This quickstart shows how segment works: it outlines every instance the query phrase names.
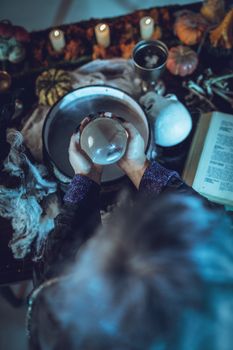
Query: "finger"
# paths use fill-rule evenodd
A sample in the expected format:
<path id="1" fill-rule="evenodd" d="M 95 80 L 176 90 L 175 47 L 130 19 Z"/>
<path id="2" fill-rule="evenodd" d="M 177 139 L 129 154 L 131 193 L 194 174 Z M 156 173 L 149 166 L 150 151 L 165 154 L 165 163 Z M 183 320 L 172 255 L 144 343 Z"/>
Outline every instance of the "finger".
<path id="1" fill-rule="evenodd" d="M 88 161 L 91 165 L 92 161 L 90 157 L 89 157 L 85 151 L 81 149 L 81 147 L 78 141 L 77 140 L 77 135 L 79 138 L 80 134 L 80 133 L 76 134 L 73 134 L 70 141 L 69 150 L 69 157 L 72 156 L 73 158 L 75 154 L 76 163 L 77 161 L 79 162 L 83 161 L 85 158 L 85 161 Z"/>
<path id="2" fill-rule="evenodd" d="M 138 135 L 138 130 L 133 126 L 134 125 L 128 122 L 124 122 L 123 125 L 126 130 L 128 133 L 129 140 L 130 139 L 132 139 Z"/>
<path id="3" fill-rule="evenodd" d="M 75 152 L 75 150 L 77 154 L 77 152 L 83 156 L 91 162 L 92 162 L 91 158 L 88 155 L 82 148 L 80 142 L 81 134 L 80 130 L 78 133 L 73 135 L 71 139 L 71 146 L 70 150 Z M 73 145 L 72 143 L 73 141 Z"/>
<path id="4" fill-rule="evenodd" d="M 69 148 L 69 152 L 76 152 L 77 150 L 77 145 L 79 145 L 80 137 L 80 132 L 77 133 L 72 135 L 70 141 Z"/>
<path id="5" fill-rule="evenodd" d="M 90 122 L 91 118 L 90 117 L 86 117 L 81 121 L 80 128 L 80 132 L 82 132 L 86 125 Z"/>
<path id="6" fill-rule="evenodd" d="M 69 150 L 68 148 L 69 153 L 72 152 L 74 152 L 76 147 L 75 144 L 75 135 L 74 133 L 71 137 L 69 145 Z"/>

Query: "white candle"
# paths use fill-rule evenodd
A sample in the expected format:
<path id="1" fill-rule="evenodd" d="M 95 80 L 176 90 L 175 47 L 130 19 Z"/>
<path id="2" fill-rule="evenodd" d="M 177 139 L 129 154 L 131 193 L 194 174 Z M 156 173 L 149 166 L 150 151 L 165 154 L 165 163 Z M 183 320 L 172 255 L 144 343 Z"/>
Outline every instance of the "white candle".
<path id="1" fill-rule="evenodd" d="M 152 17 L 146 16 L 147 17 L 143 17 L 140 21 L 140 30 L 141 38 L 145 40 L 147 40 L 151 38 L 153 34 L 154 30 L 154 21 Z"/>
<path id="2" fill-rule="evenodd" d="M 50 41 L 53 48 L 56 52 L 60 52 L 64 49 L 65 45 L 65 40 L 63 31 L 59 29 L 55 29 L 51 31 L 49 35 Z"/>
<path id="3" fill-rule="evenodd" d="M 110 45 L 110 29 L 108 25 L 104 23 L 99 23 L 101 24 L 96 25 L 95 30 L 96 39 L 98 44 L 106 48 L 107 47 Z"/>

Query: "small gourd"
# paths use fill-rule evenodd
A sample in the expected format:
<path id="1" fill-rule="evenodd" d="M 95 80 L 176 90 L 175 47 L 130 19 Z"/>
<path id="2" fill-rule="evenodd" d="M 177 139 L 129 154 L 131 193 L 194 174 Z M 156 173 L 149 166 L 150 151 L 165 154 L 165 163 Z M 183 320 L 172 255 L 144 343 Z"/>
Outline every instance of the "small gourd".
<path id="1" fill-rule="evenodd" d="M 169 51 L 168 55 L 167 64 L 166 63 L 167 68 L 172 74 L 177 75 L 184 77 L 184 76 L 189 75 L 193 73 L 197 67 L 198 63 L 198 57 L 195 51 L 194 52 L 191 48 L 181 45 L 180 45 L 176 47 L 172 47 Z"/>
<path id="2" fill-rule="evenodd" d="M 62 97 L 72 89 L 72 80 L 70 76 L 66 71 L 59 69 L 51 69 L 46 71 L 45 71 L 37 77 L 36 84 L 36 93 L 39 98 L 39 104 L 44 105 L 52 106 Z"/>

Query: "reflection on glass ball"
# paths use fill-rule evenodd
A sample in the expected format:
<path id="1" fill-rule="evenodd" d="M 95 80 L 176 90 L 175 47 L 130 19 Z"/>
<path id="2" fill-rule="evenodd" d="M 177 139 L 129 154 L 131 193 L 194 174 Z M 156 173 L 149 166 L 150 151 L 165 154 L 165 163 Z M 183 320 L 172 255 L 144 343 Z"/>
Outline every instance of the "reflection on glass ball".
<path id="1" fill-rule="evenodd" d="M 105 165 L 114 163 L 118 161 L 124 154 L 126 149 L 127 143 L 127 133 L 123 126 L 117 120 L 104 117 L 103 119 L 102 117 L 94 120 L 87 124 L 82 132 L 81 137 L 81 147 L 88 155 L 92 159 L 94 163 L 99 164 Z"/>

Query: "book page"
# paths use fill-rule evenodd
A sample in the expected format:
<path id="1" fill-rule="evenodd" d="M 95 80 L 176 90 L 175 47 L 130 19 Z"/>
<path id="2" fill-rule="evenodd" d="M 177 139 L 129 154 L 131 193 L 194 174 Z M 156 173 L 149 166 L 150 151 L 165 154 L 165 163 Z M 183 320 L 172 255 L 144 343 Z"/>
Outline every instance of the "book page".
<path id="1" fill-rule="evenodd" d="M 233 204 L 233 115 L 225 114 L 218 112 L 214 112 L 210 124 L 209 129 L 207 133 L 205 142 L 196 173 L 193 184 L 193 188 L 209 198 L 224 204 Z"/>

